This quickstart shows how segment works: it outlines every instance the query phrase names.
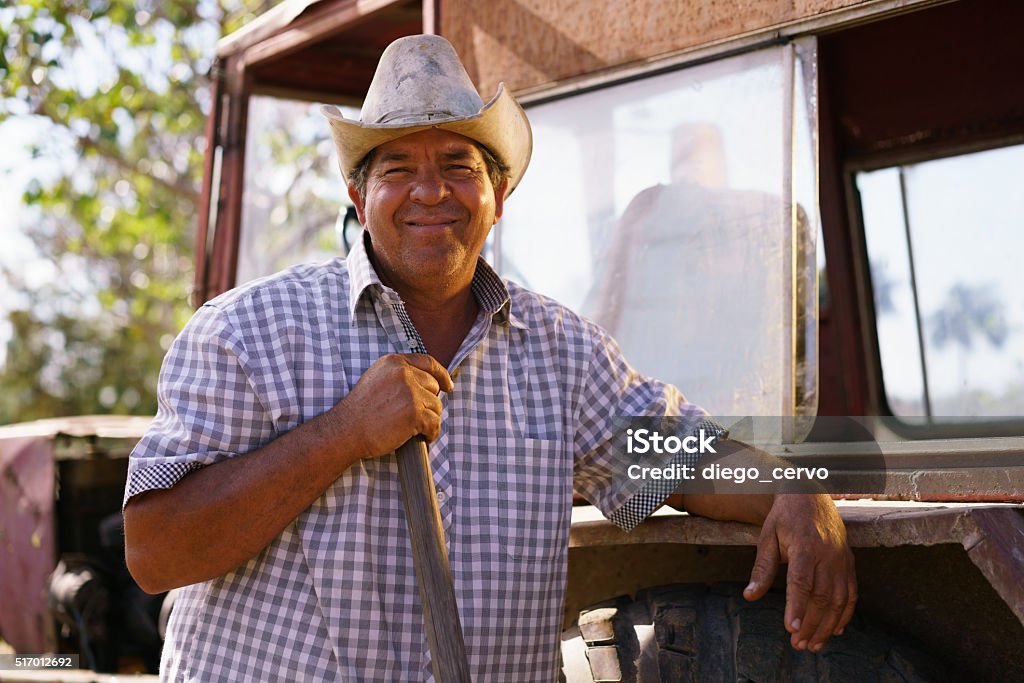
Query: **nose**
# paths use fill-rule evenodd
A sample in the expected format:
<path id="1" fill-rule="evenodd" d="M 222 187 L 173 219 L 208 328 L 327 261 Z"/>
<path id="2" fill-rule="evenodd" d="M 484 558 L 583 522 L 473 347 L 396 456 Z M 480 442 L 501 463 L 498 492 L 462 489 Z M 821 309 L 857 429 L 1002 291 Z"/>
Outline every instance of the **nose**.
<path id="1" fill-rule="evenodd" d="M 432 167 L 426 167 L 419 169 L 410 192 L 410 199 L 415 202 L 428 205 L 434 205 L 443 202 L 450 194 L 450 189 L 439 169 Z"/>

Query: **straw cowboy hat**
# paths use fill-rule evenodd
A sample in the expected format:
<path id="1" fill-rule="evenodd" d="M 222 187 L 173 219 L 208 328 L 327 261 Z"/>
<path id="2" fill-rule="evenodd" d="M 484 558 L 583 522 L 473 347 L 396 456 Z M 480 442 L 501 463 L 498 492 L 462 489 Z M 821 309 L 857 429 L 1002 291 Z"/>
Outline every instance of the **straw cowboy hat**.
<path id="1" fill-rule="evenodd" d="M 360 161 L 373 149 L 391 140 L 433 127 L 455 132 L 479 142 L 509 167 L 508 193 L 519 183 L 529 162 L 532 149 L 531 127 L 524 111 L 501 83 L 491 100 L 484 104 L 453 47 L 446 39 L 435 35 L 416 35 L 401 38 L 390 44 L 383 53 L 368 91 L 358 121 L 346 119 L 336 106 L 324 106 L 320 109 L 330 124 L 342 174 L 347 181 Z"/>

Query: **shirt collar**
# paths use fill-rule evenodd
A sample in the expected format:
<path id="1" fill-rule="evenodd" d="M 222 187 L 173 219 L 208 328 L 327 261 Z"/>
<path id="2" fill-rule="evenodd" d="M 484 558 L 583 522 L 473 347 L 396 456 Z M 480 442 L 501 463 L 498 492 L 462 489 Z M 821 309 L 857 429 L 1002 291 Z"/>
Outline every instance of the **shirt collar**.
<path id="1" fill-rule="evenodd" d="M 471 285 L 471 289 L 481 309 L 490 315 L 493 322 L 522 329 L 528 328 L 512 310 L 511 298 L 507 287 L 501 278 L 482 257 L 478 257 L 477 265 Z M 361 298 L 365 296 L 377 296 L 386 291 L 392 291 L 383 285 L 370 260 L 367 250 L 369 235 L 364 231 L 354 244 L 346 260 L 349 274 L 349 306 L 350 320 L 355 320 L 355 310 Z"/>

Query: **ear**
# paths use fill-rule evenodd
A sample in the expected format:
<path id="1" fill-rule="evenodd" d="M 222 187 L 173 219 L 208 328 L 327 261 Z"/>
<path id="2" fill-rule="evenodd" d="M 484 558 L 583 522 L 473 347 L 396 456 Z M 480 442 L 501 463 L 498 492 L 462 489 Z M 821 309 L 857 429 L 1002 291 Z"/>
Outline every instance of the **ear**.
<path id="1" fill-rule="evenodd" d="M 494 193 L 495 199 L 495 208 L 494 223 L 496 223 L 502 216 L 505 197 L 508 186 L 508 180 L 506 179 L 499 188 L 496 188 Z"/>
<path id="2" fill-rule="evenodd" d="M 357 212 L 357 216 L 361 225 L 365 225 L 365 203 L 359 195 L 358 191 L 354 184 L 350 182 L 347 186 L 348 195 L 352 202 Z"/>

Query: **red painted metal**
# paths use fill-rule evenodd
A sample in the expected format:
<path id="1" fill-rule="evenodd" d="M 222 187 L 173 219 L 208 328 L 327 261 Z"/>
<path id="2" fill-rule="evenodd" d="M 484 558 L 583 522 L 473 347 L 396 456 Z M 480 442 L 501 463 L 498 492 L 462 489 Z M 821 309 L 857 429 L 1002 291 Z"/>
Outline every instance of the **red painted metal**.
<path id="1" fill-rule="evenodd" d="M 47 608 L 47 580 L 56 565 L 56 550 L 54 516 L 55 475 L 52 438 L 37 436 L 0 439 L 0 636 L 19 652 L 46 652 L 52 648 L 53 631 Z"/>
<path id="2" fill-rule="evenodd" d="M 207 300 L 233 287 L 235 282 L 239 244 L 244 180 L 244 163 L 249 92 L 248 79 L 244 63 L 237 59 L 229 59 L 224 62 L 224 79 L 221 117 L 224 128 L 220 136 L 221 148 L 221 167 L 219 199 L 213 238 L 213 249 L 210 255 L 204 293 Z"/>
<path id="3" fill-rule="evenodd" d="M 1024 4 L 1010 0 L 976 0 L 947 4 L 822 35 L 819 39 L 820 202 L 830 301 L 820 323 L 820 415 L 887 415 L 874 324 L 873 300 L 855 200 L 847 183 L 851 164 L 881 166 L 912 157 L 944 153 L 970 146 L 984 146 L 1024 134 L 1024 93 L 1016 66 L 1024 62 L 1024 42 L 1012 38 L 1005 27 L 1024 24 Z"/>
<path id="4" fill-rule="evenodd" d="M 198 218 L 198 227 L 195 256 L 195 271 L 192 303 L 196 308 L 209 298 L 207 294 L 211 236 L 211 217 L 216 225 L 216 217 L 219 213 L 219 181 L 214 176 L 216 153 L 221 144 L 222 89 L 222 65 L 218 59 L 211 70 L 211 111 L 207 120 L 206 131 L 206 147 L 204 155 L 204 171 Z M 218 187 L 214 188 L 214 182 L 218 182 Z M 213 197 L 217 197 L 215 205 Z"/>

